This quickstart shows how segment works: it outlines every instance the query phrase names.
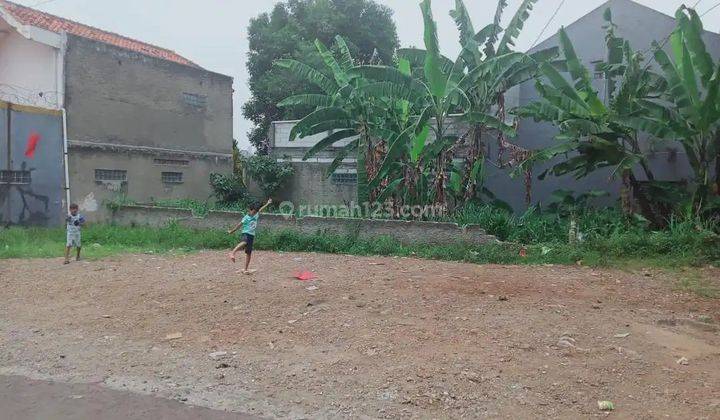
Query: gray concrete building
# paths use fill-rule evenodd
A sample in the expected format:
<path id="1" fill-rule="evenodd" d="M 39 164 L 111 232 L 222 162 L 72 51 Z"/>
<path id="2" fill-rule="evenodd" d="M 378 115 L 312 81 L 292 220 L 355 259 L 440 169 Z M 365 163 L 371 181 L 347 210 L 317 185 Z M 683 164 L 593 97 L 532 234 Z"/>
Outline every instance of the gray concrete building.
<path id="1" fill-rule="evenodd" d="M 675 28 L 675 18 L 630 0 L 610 0 L 565 28 L 583 64 L 593 70 L 596 62 L 606 58 L 605 34 L 603 14 L 607 7 L 611 9 L 614 23 L 618 26 L 616 33 L 630 42 L 633 50 L 646 51 L 647 59 L 652 57 L 651 45 L 654 40 L 661 42 L 666 39 Z M 341 203 L 354 198 L 355 187 L 352 176 L 355 171 L 355 160 L 348 159 L 338 172 L 328 179 L 321 178 L 319 174 L 332 160 L 332 151 L 313 160 L 303 163 L 301 157 L 313 144 L 325 136 L 320 135 L 289 142 L 287 137 L 295 121 L 280 121 L 272 125 L 270 139 L 274 154 L 281 159 L 290 159 L 296 168 L 297 176 L 283 198 L 302 203 Z M 581 192 L 592 190 L 605 190 L 611 194 L 608 202 L 615 200 L 619 194 L 620 185 L 618 180 L 612 179 L 610 170 L 596 172 L 578 181 L 571 176 L 556 177 L 550 176 L 540 182 L 536 176 L 550 164 L 536 168 L 532 189 L 533 203 L 546 203 L 550 201 L 552 192 L 559 189 L 569 189 Z M 689 178 L 692 173 L 682 147 L 676 142 L 653 142 L 644 143 L 655 173 L 661 180 L 680 180 Z M 510 178 L 506 169 L 497 169 L 489 165 L 486 186 L 500 198 L 509 203 L 518 213 L 525 210 L 525 186 L 522 179 Z M 538 149 L 552 145 L 557 131 L 551 124 L 537 123 L 529 119 L 522 119 L 519 124 L 518 136 L 511 142 L 527 149 Z M 508 93 L 512 103 L 525 105 L 539 98 L 531 80 Z M 706 31 L 704 39 L 711 55 L 720 59 L 720 35 Z M 530 50 L 532 52 L 559 45 L 558 35 L 553 35 Z M 599 92 L 605 92 L 605 81 L 602 74 L 594 74 L 593 83 Z M 488 156 L 495 158 L 498 153 L 497 141 L 487 141 Z M 657 64 L 652 62 L 652 66 L 657 69 Z M 664 47 L 670 51 L 669 43 Z"/>
<path id="2" fill-rule="evenodd" d="M 0 212 L 3 224 L 27 224 L 56 225 L 61 223 L 68 201 L 77 202 L 90 220 L 105 220 L 107 215 L 106 202 L 122 197 L 141 202 L 179 198 L 208 199 L 212 193 L 208 179 L 212 172 L 226 173 L 232 171 L 232 78 L 205 69 L 172 51 L 5 1 L 0 0 L 0 118 L 0 150 L 8 150 L 8 159 L 0 159 L 3 177 L 0 181 Z M 27 153 L 29 138 L 37 138 L 34 153 Z"/>

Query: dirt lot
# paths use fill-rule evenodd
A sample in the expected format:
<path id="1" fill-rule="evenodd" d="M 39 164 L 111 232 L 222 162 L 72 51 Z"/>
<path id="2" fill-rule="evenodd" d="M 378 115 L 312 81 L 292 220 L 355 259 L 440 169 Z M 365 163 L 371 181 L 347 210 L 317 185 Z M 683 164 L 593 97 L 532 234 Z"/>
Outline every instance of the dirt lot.
<path id="1" fill-rule="evenodd" d="M 60 260 L 0 260 L 0 375 L 20 375 L 35 379 L 92 384 L 183 401 L 195 405 L 272 417 L 315 418 L 457 418 L 461 417 L 582 418 L 608 415 L 598 410 L 598 400 L 612 400 L 617 418 L 720 418 L 720 302 L 676 291 L 668 274 L 606 271 L 580 267 L 522 267 L 484 266 L 410 259 L 257 252 L 254 276 L 239 275 L 223 253 L 209 252 L 184 256 L 135 255 L 62 266 Z M 304 282 L 291 278 L 293 271 L 304 268 L 316 271 L 318 280 Z M 704 274 L 720 283 L 720 271 L 712 268 Z"/>

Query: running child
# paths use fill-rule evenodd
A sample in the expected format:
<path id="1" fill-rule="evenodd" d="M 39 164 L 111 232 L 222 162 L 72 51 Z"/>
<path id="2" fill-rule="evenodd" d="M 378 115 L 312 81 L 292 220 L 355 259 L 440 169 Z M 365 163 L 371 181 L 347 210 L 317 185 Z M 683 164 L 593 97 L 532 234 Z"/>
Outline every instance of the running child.
<path id="1" fill-rule="evenodd" d="M 70 264 L 70 253 L 72 248 L 76 247 L 76 261 L 80 261 L 81 247 L 81 233 L 82 227 L 85 223 L 85 218 L 80 214 L 78 205 L 73 203 L 69 208 L 70 213 L 66 216 L 66 230 L 67 232 L 66 239 L 65 259 L 64 264 Z"/>
<path id="2" fill-rule="evenodd" d="M 256 203 L 251 204 L 248 209 L 248 213 L 243 218 L 240 223 L 228 231 L 229 234 L 233 234 L 242 227 L 242 237 L 241 241 L 232 251 L 229 256 L 233 264 L 236 260 L 236 253 L 244 249 L 246 256 L 245 263 L 244 274 L 250 274 L 249 268 L 257 224 L 260 212 L 264 210 L 272 203 L 272 199 L 268 199 L 265 205 L 261 207 Z"/>

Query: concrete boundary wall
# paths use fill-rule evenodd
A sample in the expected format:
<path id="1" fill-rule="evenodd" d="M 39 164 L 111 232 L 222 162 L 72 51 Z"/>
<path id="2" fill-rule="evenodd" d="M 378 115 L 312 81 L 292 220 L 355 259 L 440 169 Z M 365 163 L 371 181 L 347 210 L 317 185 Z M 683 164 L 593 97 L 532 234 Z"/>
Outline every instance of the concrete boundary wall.
<path id="1" fill-rule="evenodd" d="M 479 245 L 498 242 L 496 238 L 477 225 L 460 226 L 453 223 L 347 218 L 335 218 L 310 216 L 300 217 L 271 214 L 263 214 L 260 218 L 258 229 L 259 234 L 265 231 L 291 230 L 306 234 L 323 233 L 343 235 L 357 235 L 362 238 L 369 239 L 385 236 L 390 237 L 404 244 L 441 244 L 464 243 Z M 195 229 L 217 229 L 226 230 L 238 223 L 243 216 L 243 213 L 216 211 L 211 211 L 204 217 L 195 217 L 190 210 L 136 205 L 127 205 L 114 210 L 111 217 L 113 223 L 124 226 L 146 226 L 161 227 L 173 222 Z"/>

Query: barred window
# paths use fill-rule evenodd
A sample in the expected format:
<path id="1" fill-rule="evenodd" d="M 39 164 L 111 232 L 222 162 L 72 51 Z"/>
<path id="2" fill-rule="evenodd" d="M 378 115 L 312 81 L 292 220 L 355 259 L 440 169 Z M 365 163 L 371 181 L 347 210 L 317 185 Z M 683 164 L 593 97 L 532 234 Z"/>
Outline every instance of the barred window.
<path id="1" fill-rule="evenodd" d="M 117 170 L 99 169 L 95 169 L 95 181 L 127 181 L 127 170 Z"/>
<path id="2" fill-rule="evenodd" d="M 357 173 L 351 173 L 347 172 L 345 173 L 341 172 L 341 173 L 336 172 L 331 175 L 331 180 L 333 184 L 340 185 L 352 185 L 357 183 Z"/>
<path id="3" fill-rule="evenodd" d="M 154 164 L 158 165 L 167 166 L 189 166 L 189 160 L 173 159 L 163 159 L 157 158 L 159 159 L 154 159 Z"/>
<path id="4" fill-rule="evenodd" d="M 0 184 L 26 185 L 31 183 L 31 171 L 20 171 L 4 170 L 0 172 Z"/>
<path id="5" fill-rule="evenodd" d="M 186 104 L 198 108 L 205 108 L 207 105 L 207 96 L 203 95 L 196 94 L 190 93 L 183 93 L 183 99 Z"/>
<path id="6" fill-rule="evenodd" d="M 163 183 L 176 184 L 183 183 L 183 173 L 179 172 L 162 172 L 161 177 Z"/>

